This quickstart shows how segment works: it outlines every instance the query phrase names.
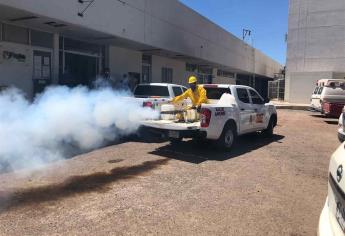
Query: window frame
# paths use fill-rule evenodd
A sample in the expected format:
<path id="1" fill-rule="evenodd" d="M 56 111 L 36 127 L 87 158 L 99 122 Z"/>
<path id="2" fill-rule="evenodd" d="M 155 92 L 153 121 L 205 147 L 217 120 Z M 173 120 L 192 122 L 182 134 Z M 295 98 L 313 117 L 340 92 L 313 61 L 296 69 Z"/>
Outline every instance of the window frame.
<path id="1" fill-rule="evenodd" d="M 172 83 L 173 81 L 173 68 L 166 67 L 162 67 L 161 70 L 161 79 L 162 83 Z"/>
<path id="2" fill-rule="evenodd" d="M 12 43 L 26 45 L 31 45 L 30 34 L 30 29 L 25 27 L 14 25 L 12 24 L 2 23 L 1 30 L 1 39 L 2 41 Z M 21 42 L 13 40 L 6 39 L 7 35 L 6 30 L 7 32 L 7 27 L 11 27 L 24 30 L 26 35 L 25 38 L 26 38 L 26 42 Z"/>
<path id="3" fill-rule="evenodd" d="M 265 101 L 262 97 L 257 91 L 253 89 L 249 89 L 249 93 L 252 104 L 258 105 L 262 105 L 265 104 Z M 252 92 L 254 93 L 260 98 L 261 102 L 262 103 L 255 103 L 253 99 L 253 97 L 251 93 Z"/>
<path id="4" fill-rule="evenodd" d="M 236 88 L 236 93 L 239 100 L 241 102 L 245 104 L 252 104 L 251 99 L 249 92 L 247 88 Z M 248 102 L 245 102 L 241 100 L 238 92 L 240 90 L 245 90 L 247 94 L 248 98 Z"/>
<path id="5" fill-rule="evenodd" d="M 182 87 L 180 86 L 172 86 L 172 90 L 174 94 L 174 96 L 178 96 L 184 93 Z M 176 94 L 175 90 L 173 89 L 179 89 L 180 90 L 180 94 Z"/>

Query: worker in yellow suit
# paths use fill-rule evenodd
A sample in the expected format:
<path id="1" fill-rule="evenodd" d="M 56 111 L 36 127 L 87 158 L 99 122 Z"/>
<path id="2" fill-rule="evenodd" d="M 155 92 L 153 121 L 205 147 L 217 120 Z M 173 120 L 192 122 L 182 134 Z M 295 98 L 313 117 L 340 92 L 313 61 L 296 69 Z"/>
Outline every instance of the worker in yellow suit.
<path id="1" fill-rule="evenodd" d="M 198 79 L 194 76 L 190 76 L 188 80 L 188 83 L 190 88 L 184 92 L 184 93 L 179 96 L 175 97 L 172 101 L 174 103 L 176 103 L 184 99 L 189 98 L 192 102 L 194 108 L 197 108 L 199 111 L 202 103 L 207 103 L 207 98 L 206 91 L 202 86 L 198 85 L 197 80 Z"/>

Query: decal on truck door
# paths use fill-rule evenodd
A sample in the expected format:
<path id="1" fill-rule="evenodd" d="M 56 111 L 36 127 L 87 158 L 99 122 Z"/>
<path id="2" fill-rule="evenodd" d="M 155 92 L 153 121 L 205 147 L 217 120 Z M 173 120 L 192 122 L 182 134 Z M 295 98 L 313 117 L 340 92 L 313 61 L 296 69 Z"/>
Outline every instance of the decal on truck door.
<path id="1" fill-rule="evenodd" d="M 264 114 L 260 113 L 257 113 L 256 116 L 255 122 L 258 123 L 263 123 L 264 119 Z"/>
<path id="2" fill-rule="evenodd" d="M 225 111 L 224 108 L 216 108 L 215 116 L 224 116 L 225 115 Z"/>

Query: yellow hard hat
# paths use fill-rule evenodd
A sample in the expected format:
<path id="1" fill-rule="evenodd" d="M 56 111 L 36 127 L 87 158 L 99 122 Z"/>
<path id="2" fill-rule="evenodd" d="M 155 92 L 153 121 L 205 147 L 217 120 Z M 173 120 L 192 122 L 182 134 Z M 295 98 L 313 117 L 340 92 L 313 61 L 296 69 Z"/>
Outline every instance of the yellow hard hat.
<path id="1" fill-rule="evenodd" d="M 197 82 L 197 78 L 194 76 L 190 76 L 188 80 L 189 85 L 190 84 L 195 83 Z"/>

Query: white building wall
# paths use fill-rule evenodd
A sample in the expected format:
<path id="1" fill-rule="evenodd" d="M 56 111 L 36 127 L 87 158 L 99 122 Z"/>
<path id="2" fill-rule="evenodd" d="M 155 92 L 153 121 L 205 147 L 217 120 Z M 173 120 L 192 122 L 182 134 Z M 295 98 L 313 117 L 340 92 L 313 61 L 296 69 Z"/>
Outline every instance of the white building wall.
<path id="1" fill-rule="evenodd" d="M 122 79 L 124 74 L 126 74 L 129 72 L 141 73 L 142 67 L 141 69 L 142 61 L 142 53 L 137 51 L 118 47 L 110 46 L 109 49 L 109 68 L 113 77 L 118 80 Z"/>
<path id="2" fill-rule="evenodd" d="M 289 13 L 289 20 L 288 39 L 286 85 L 285 97 L 289 102 L 309 103 L 310 94 L 313 90 L 317 80 L 323 78 L 338 78 L 345 74 L 345 0 L 290 0 Z"/>
<path id="3" fill-rule="evenodd" d="M 33 84 L 32 80 L 33 70 L 33 51 L 31 46 L 4 42 L 0 42 L 0 73 L 1 71 L 0 79 L 0 86 L 6 86 L 10 87 L 13 86 L 19 88 L 30 98 L 32 97 Z M 8 60 L 3 58 L 3 51 L 7 51 L 25 55 L 26 57 L 25 62 L 20 62 L 15 59 L 10 59 Z"/>
<path id="4" fill-rule="evenodd" d="M 58 58 L 54 58 L 53 49 L 37 47 L 29 45 L 20 44 L 8 42 L 0 41 L 0 86 L 13 87 L 19 88 L 30 100 L 33 96 L 33 54 L 35 50 L 45 52 L 51 53 L 51 74 L 52 84 L 57 84 L 57 78 L 55 77 L 58 71 Z M 26 56 L 25 62 L 21 62 L 13 58 L 7 59 L 3 58 L 3 54 L 4 50 L 18 54 L 22 54 Z"/>
<path id="5" fill-rule="evenodd" d="M 186 80 L 187 80 L 186 76 L 187 74 L 185 70 L 185 62 L 177 60 L 164 57 L 156 56 L 152 56 L 152 82 L 156 82 L 157 83 L 162 82 L 162 76 L 161 71 L 163 67 L 170 68 L 174 69 L 173 70 L 173 83 L 180 84 L 186 84 Z"/>
<path id="6" fill-rule="evenodd" d="M 268 57 L 254 56 L 260 53 L 236 37 L 176 0 L 152 0 L 148 1 L 138 0 L 126 0 L 121 3 L 120 1 L 108 0 L 97 1 L 88 9 L 83 18 L 77 15 L 78 11 L 82 10 L 85 6 L 76 1 L 66 0 L 0 0 L 0 4 L 20 9 L 64 22 L 68 25 L 73 25 L 111 35 L 121 39 L 129 40 L 156 48 L 158 48 L 184 55 L 201 59 L 231 68 L 249 73 L 255 72 L 260 75 L 271 77 L 281 69 L 281 65 Z M 264 66 L 254 66 L 254 60 L 262 60 L 259 64 L 264 64 Z"/>
<path id="7" fill-rule="evenodd" d="M 233 84 L 235 85 L 236 83 L 236 79 L 234 78 L 230 78 L 217 76 L 213 79 L 213 83 L 218 84 Z"/>

